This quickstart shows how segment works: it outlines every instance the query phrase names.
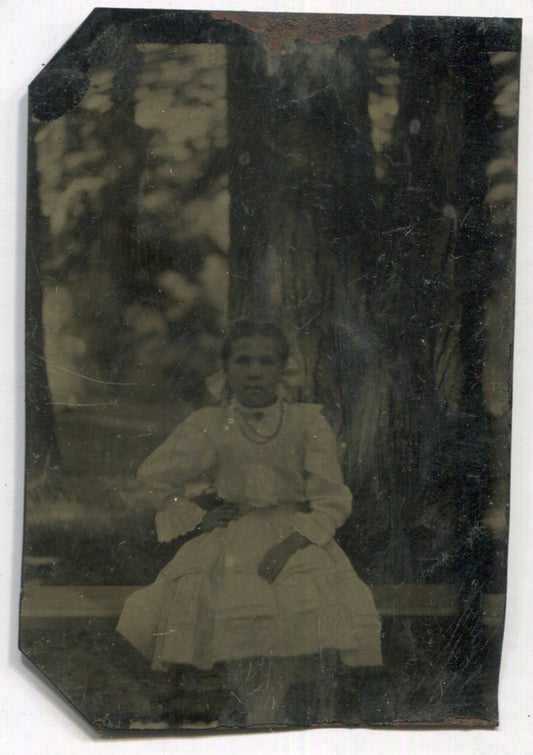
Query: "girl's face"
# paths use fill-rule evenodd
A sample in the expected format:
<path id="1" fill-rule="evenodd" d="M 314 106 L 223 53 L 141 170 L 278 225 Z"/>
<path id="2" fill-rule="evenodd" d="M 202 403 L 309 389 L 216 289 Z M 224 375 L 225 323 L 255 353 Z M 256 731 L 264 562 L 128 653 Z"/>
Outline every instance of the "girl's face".
<path id="1" fill-rule="evenodd" d="M 270 337 L 253 336 L 236 339 L 232 344 L 226 368 L 227 378 L 231 391 L 243 405 L 255 407 L 263 407 L 272 404 L 276 399 L 276 389 L 282 373 L 282 365 L 275 339 Z"/>

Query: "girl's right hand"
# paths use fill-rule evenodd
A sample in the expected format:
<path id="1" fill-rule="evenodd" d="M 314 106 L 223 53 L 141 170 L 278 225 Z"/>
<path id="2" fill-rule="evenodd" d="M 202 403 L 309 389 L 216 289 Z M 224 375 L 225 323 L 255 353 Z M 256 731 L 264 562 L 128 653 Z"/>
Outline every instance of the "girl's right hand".
<path id="1" fill-rule="evenodd" d="M 215 507 L 207 511 L 203 518 L 203 519 L 198 528 L 199 532 L 209 532 L 218 527 L 227 527 L 230 522 L 239 518 L 240 514 L 240 508 L 238 504 L 230 502 L 226 502 L 221 505 Z"/>

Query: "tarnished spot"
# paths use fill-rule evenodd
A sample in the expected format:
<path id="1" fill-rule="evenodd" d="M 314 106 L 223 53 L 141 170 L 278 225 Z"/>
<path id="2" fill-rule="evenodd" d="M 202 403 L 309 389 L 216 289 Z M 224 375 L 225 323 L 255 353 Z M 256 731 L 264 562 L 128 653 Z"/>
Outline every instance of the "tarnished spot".
<path id="1" fill-rule="evenodd" d="M 394 19 L 390 16 L 331 14 L 306 14 L 284 13 L 279 14 L 255 12 L 232 12 L 216 11 L 211 14 L 214 19 L 227 20 L 240 25 L 254 32 L 263 32 L 268 38 L 272 49 L 281 50 L 288 43 L 295 40 L 303 40 L 315 43 L 323 43 L 331 40 L 347 38 L 354 35 L 364 37 L 376 30 L 391 24 Z"/>

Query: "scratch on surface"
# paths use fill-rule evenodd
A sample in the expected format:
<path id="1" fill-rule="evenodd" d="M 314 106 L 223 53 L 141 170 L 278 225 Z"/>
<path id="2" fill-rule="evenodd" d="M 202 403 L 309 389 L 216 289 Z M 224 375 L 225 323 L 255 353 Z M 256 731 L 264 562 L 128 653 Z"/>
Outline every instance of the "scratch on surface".
<path id="1" fill-rule="evenodd" d="M 136 386 L 139 383 L 131 382 L 116 382 L 94 378 L 71 370 L 58 364 L 52 360 L 40 355 L 35 354 L 33 355 L 41 359 L 55 369 L 59 370 L 88 381 L 104 385 Z"/>
<path id="2" fill-rule="evenodd" d="M 391 235 L 395 233 L 403 232 L 408 233 L 411 229 L 411 224 L 403 226 L 399 226 L 393 229 L 382 231 L 383 236 L 387 235 Z"/>
<path id="3" fill-rule="evenodd" d="M 241 704 L 244 705 L 244 703 L 233 690 L 229 693 Z"/>
<path id="4" fill-rule="evenodd" d="M 296 333 L 298 333 L 308 326 L 315 319 L 322 314 L 323 310 L 321 309 L 320 309 L 305 322 L 299 327 L 296 329 Z"/>
<path id="5" fill-rule="evenodd" d="M 304 298 L 297 302 L 293 304 L 288 305 L 287 309 L 297 308 L 301 306 L 303 304 L 311 297 L 313 293 L 313 290 L 314 289 L 310 288 L 308 293 Z"/>
<path id="6" fill-rule="evenodd" d="M 100 407 L 111 406 L 117 406 L 117 401 L 107 402 L 92 402 L 88 403 L 80 402 L 68 402 L 52 401 L 47 404 L 54 406 L 66 406 L 74 408 L 77 407 Z"/>

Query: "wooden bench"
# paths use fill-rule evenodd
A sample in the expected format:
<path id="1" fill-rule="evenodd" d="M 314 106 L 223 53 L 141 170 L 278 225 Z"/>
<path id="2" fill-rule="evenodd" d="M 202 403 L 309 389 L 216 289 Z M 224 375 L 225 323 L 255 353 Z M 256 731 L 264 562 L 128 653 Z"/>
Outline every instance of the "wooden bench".
<path id="1" fill-rule="evenodd" d="M 29 585 L 24 588 L 21 603 L 21 619 L 34 619 L 113 618 L 118 616 L 127 597 L 139 587 L 132 586 L 59 586 Z M 371 587 L 378 611 L 384 617 L 434 616 L 439 617 L 453 616 L 459 613 L 457 586 L 445 584 L 402 584 L 400 585 L 376 585 Z M 505 594 L 485 594 L 482 598 L 482 618 L 485 625 L 496 626 L 503 624 L 505 601 Z"/>

